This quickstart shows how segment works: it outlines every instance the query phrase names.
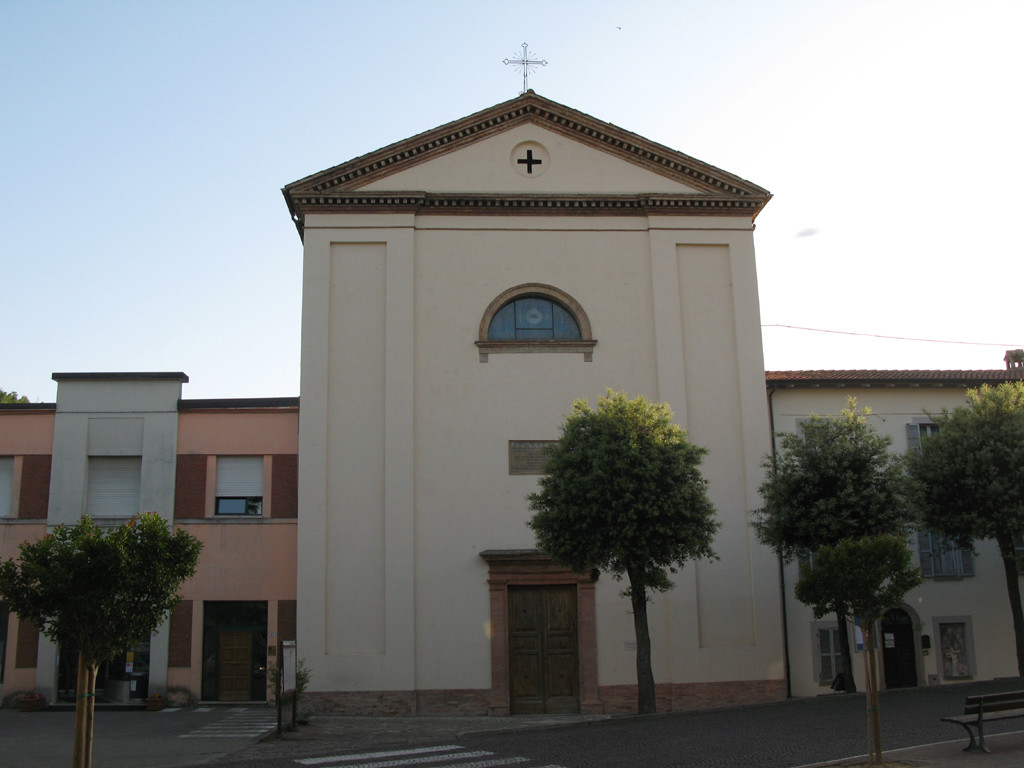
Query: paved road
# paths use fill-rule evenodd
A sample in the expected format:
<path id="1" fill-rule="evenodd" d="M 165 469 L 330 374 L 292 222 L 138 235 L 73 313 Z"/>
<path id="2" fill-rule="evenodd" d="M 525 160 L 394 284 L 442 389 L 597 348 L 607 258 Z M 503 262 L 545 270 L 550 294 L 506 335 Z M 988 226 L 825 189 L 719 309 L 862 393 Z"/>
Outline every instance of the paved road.
<path id="1" fill-rule="evenodd" d="M 840 695 L 702 712 L 664 714 L 646 717 L 535 721 L 519 718 L 318 718 L 295 737 L 264 741 L 216 761 L 218 768 L 393 768 L 435 768 L 515 765 L 524 768 L 622 768 L 787 768 L 855 758 L 866 753 L 865 697 Z M 1020 679 L 885 692 L 881 697 L 884 750 L 939 744 L 895 757 L 924 766 L 972 766 L 988 768 L 1019 768 L 1024 765 L 1024 735 L 991 740 L 995 755 L 963 754 L 966 739 L 961 728 L 938 719 L 961 710 L 965 695 L 1021 688 Z M 1020 732 L 1024 721 L 1009 721 L 989 726 L 990 734 Z M 434 747 L 432 752 L 400 754 L 404 749 Z M 508 729 L 529 723 L 535 727 Z"/>
<path id="2" fill-rule="evenodd" d="M 170 768 L 181 765 L 202 763 L 238 752 L 253 744 L 256 738 L 276 730 L 276 712 L 271 706 L 168 709 L 158 712 L 97 710 L 95 719 L 93 761 L 96 768 Z M 57 768 L 71 764 L 74 713 L 70 711 L 53 711 L 26 713 L 5 709 L 0 711 L 0 767 L 5 768 Z"/>
<path id="3" fill-rule="evenodd" d="M 866 751 L 864 696 L 830 696 L 721 710 L 623 718 L 590 717 L 514 718 L 378 718 L 322 717 L 282 739 L 257 739 L 255 734 L 272 730 L 272 708 L 165 711 L 161 713 L 98 713 L 94 764 L 99 768 L 162 768 L 205 765 L 226 768 L 494 768 L 507 765 L 525 768 L 788 768 L 856 758 Z M 887 692 L 882 695 L 883 749 L 939 744 L 895 756 L 910 764 L 922 766 L 970 766 L 974 768 L 1020 768 L 1024 762 L 1024 720 L 992 724 L 989 734 L 1015 733 L 991 739 L 994 755 L 961 752 L 966 740 L 960 727 L 939 721 L 939 716 L 959 712 L 966 694 L 1021 688 L 1020 679 Z M 0 767 L 35 768 L 69 764 L 72 714 L 0 712 Z"/>

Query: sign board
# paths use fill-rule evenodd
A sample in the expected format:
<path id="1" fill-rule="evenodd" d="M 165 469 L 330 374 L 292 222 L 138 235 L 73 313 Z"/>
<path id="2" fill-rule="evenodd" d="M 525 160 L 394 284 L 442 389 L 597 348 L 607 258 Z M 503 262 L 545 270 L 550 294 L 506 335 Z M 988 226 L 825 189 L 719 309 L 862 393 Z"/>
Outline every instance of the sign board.
<path id="1" fill-rule="evenodd" d="M 509 440 L 509 475 L 543 474 L 548 458 L 545 452 L 546 448 L 557 441 L 551 440 Z"/>
<path id="2" fill-rule="evenodd" d="M 296 641 L 281 641 L 281 652 L 278 658 L 281 672 L 281 695 L 287 695 L 293 692 L 296 686 Z"/>

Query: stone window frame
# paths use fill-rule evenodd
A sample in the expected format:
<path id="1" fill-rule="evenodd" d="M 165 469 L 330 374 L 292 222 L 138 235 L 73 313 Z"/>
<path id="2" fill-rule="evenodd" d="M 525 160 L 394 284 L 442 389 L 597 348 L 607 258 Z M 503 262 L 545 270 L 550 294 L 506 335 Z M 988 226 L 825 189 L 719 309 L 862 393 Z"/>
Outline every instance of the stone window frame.
<path id="1" fill-rule="evenodd" d="M 837 673 L 834 668 L 836 661 L 842 662 L 842 654 L 838 648 L 833 648 L 833 653 L 827 654 L 833 658 L 833 675 L 828 679 L 824 679 L 822 675 L 822 650 L 820 646 L 820 632 L 825 631 L 830 632 L 830 637 L 834 636 L 836 644 L 840 643 L 838 621 L 814 621 L 810 623 L 811 637 L 812 662 L 815 679 L 820 687 L 831 687 Z"/>
<path id="2" fill-rule="evenodd" d="M 577 635 L 580 711 L 583 715 L 603 712 L 598 690 L 595 578 L 593 573 L 579 574 L 554 562 L 551 557 L 537 550 L 487 550 L 479 554 L 489 565 L 488 581 L 490 596 L 491 683 L 489 714 L 493 716 L 508 716 L 510 712 L 508 586 L 534 586 L 575 584 L 577 591 Z"/>
<path id="3" fill-rule="evenodd" d="M 962 682 L 977 679 L 977 660 L 975 650 L 972 615 L 952 615 L 950 616 L 932 616 L 932 622 L 933 634 L 932 649 L 936 656 L 936 671 L 941 681 L 956 682 Z M 944 672 L 941 627 L 948 624 L 964 624 L 964 651 L 968 666 L 968 676 L 946 676 Z"/>
<path id="4" fill-rule="evenodd" d="M 510 353 L 582 353 L 586 363 L 593 360 L 593 349 L 597 342 L 593 337 L 590 321 L 582 306 L 572 296 L 553 286 L 541 283 L 526 283 L 507 289 L 491 301 L 481 318 L 476 345 L 479 351 L 479 362 L 487 362 L 489 354 Z M 488 334 L 491 323 L 498 311 L 511 301 L 527 297 L 538 297 L 558 303 L 571 313 L 578 324 L 581 338 L 570 340 L 489 340 Z"/>

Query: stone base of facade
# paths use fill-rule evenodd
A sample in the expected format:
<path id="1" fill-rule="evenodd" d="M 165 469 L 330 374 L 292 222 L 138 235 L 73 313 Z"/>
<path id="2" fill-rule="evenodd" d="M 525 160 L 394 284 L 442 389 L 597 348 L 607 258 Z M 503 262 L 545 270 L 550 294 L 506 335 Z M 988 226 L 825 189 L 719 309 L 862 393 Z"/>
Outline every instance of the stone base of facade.
<path id="1" fill-rule="evenodd" d="M 394 715 L 399 716 L 482 716 L 495 713 L 489 706 L 491 691 L 487 689 L 443 689 L 418 691 L 357 691 L 307 692 L 302 695 L 302 708 L 313 713 L 368 716 Z M 709 683 L 666 683 L 656 685 L 657 707 L 658 712 L 695 710 L 740 704 L 763 703 L 785 699 L 785 680 L 756 680 Z M 599 686 L 600 708 L 595 711 L 610 714 L 636 713 L 637 709 L 637 685 Z"/>
<path id="2" fill-rule="evenodd" d="M 687 711 L 742 704 L 762 703 L 783 700 L 786 695 L 785 680 L 744 680 L 709 683 L 668 683 L 656 684 L 656 706 L 658 712 Z M 637 713 L 637 685 L 625 685 L 600 686 L 599 694 L 605 714 Z"/>
<path id="3" fill-rule="evenodd" d="M 490 689 L 442 689 L 419 691 L 355 691 L 309 692 L 302 694 L 301 702 L 303 709 L 315 713 L 344 715 L 377 716 L 381 715 L 414 716 L 444 715 L 449 716 L 484 716 L 488 714 Z"/>

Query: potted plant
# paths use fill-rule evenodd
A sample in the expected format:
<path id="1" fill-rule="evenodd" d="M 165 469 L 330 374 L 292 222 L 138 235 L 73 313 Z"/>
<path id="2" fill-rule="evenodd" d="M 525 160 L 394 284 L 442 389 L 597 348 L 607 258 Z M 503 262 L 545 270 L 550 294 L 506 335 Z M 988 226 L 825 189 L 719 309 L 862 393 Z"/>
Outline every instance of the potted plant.
<path id="1" fill-rule="evenodd" d="M 155 694 L 150 696 L 146 697 L 145 702 L 147 711 L 159 711 L 164 709 L 166 705 L 166 700 L 159 694 Z"/>
<path id="2" fill-rule="evenodd" d="M 46 706 L 46 700 L 42 693 L 35 692 L 32 692 L 21 695 L 18 699 L 19 710 L 22 712 L 27 712 L 42 711 Z"/>

